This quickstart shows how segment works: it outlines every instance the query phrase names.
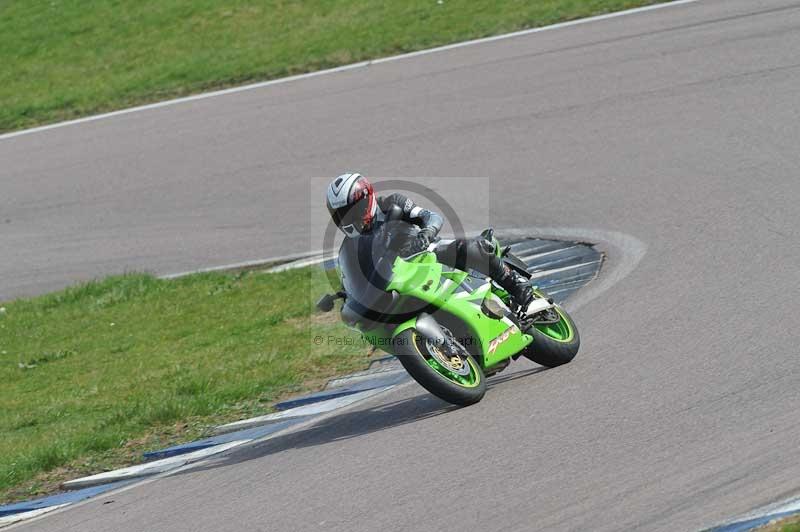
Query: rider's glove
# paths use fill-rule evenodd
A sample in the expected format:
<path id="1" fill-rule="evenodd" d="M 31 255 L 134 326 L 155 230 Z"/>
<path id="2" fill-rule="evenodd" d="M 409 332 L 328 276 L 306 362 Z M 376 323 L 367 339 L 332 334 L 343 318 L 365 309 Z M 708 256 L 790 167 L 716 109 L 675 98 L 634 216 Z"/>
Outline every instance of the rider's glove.
<path id="1" fill-rule="evenodd" d="M 407 255 L 415 254 L 424 251 L 426 251 L 430 243 L 430 239 L 427 233 L 420 232 L 418 235 L 411 240 L 405 250 Z"/>
<path id="2" fill-rule="evenodd" d="M 436 228 L 426 227 L 419 231 L 415 239 L 413 253 L 418 253 L 427 250 L 430 244 L 438 241 Z"/>
<path id="3" fill-rule="evenodd" d="M 419 231 L 418 236 L 425 239 L 427 243 L 425 247 L 429 244 L 437 241 L 437 230 L 432 227 L 425 227 Z"/>
<path id="4" fill-rule="evenodd" d="M 398 251 L 403 256 L 413 255 L 427 250 L 431 242 L 436 242 L 435 229 L 429 228 L 418 229 L 412 225 L 404 222 L 388 222 L 386 226 L 390 228 L 391 235 L 389 247 Z M 389 224 L 396 224 L 390 227 Z"/>
<path id="5" fill-rule="evenodd" d="M 423 252 L 427 250 L 431 242 L 435 241 L 429 229 L 425 228 L 418 231 L 416 235 L 410 238 L 406 245 L 403 248 L 403 254 L 407 256 Z"/>

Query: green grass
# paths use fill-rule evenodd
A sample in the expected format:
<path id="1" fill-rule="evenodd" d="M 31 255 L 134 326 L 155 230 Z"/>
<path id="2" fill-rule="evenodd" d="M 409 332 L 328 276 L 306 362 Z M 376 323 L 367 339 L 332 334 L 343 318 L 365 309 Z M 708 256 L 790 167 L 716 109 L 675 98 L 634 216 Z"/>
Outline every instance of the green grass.
<path id="1" fill-rule="evenodd" d="M 796 515 L 779 519 L 757 528 L 756 530 L 760 532 L 800 532 L 800 516 Z"/>
<path id="2" fill-rule="evenodd" d="M 447 0 L 408 0 L 392 2 L 357 0 L 143 0 L 2 0 L 0 8 L 0 131 L 16 129 L 256 80 L 263 80 L 489 35 L 653 3 L 655 0 Z"/>
<path id="3" fill-rule="evenodd" d="M 364 345 L 315 346 L 313 338 L 315 334 L 355 336 L 338 323 L 338 313 L 316 314 L 310 302 L 326 290 L 322 276 L 308 269 L 273 274 L 199 274 L 171 281 L 133 274 L 80 285 L 50 295 L 5 303 L 0 310 L 0 487 L 0 500 L 6 501 L 44 492 L 71 476 L 99 471 L 135 459 L 145 450 L 201 434 L 211 424 L 266 412 L 275 399 L 320 383 L 327 376 L 364 367 L 368 350 Z"/>

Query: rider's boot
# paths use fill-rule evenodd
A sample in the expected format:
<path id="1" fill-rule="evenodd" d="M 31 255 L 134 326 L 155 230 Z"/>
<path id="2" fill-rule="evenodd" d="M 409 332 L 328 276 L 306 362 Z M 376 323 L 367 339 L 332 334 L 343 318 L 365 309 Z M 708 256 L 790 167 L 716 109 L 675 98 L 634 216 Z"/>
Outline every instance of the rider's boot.
<path id="1" fill-rule="evenodd" d="M 534 299 L 532 289 L 527 279 L 512 269 L 504 263 L 501 263 L 502 271 L 493 277 L 499 285 L 508 292 L 514 302 L 518 305 L 520 309 L 527 309 L 530 304 Z"/>

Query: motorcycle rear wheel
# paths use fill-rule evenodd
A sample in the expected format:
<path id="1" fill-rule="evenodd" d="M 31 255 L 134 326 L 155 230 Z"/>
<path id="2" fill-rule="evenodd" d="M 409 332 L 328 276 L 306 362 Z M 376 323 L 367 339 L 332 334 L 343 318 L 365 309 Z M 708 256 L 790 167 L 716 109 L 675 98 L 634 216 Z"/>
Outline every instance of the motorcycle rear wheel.
<path id="1" fill-rule="evenodd" d="M 473 404 L 481 400 L 486 392 L 486 379 L 480 366 L 465 349 L 459 355 L 460 363 L 456 361 L 455 366 L 460 365 L 456 371 L 442 361 L 442 353 L 414 329 L 407 329 L 395 338 L 394 353 L 407 372 L 422 386 L 432 394 L 454 405 L 465 406 Z"/>

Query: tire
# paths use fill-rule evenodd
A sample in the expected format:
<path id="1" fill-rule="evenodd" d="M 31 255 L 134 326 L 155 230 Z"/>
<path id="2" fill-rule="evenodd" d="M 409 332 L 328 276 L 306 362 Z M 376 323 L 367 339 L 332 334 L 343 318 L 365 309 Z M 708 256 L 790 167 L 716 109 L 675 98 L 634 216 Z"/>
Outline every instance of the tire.
<path id="1" fill-rule="evenodd" d="M 427 343 L 424 338 L 413 329 L 408 329 L 397 336 L 394 343 L 394 353 L 407 372 L 424 388 L 432 394 L 445 401 L 458 406 L 467 406 L 482 400 L 487 388 L 485 376 L 481 368 L 474 358 L 465 351 L 464 359 L 468 365 L 469 375 L 464 381 L 471 380 L 472 382 L 458 383 L 455 378 L 448 377 L 431 365 L 431 362 L 446 371 L 444 367 L 439 365 L 435 357 L 430 351 Z"/>
<path id="2" fill-rule="evenodd" d="M 558 305 L 555 309 L 561 318 L 557 324 L 551 325 L 534 324 L 527 332 L 533 336 L 534 340 L 522 353 L 525 357 L 543 366 L 554 367 L 566 364 L 573 360 L 577 354 L 580 346 L 580 338 L 577 328 L 568 313 Z"/>

